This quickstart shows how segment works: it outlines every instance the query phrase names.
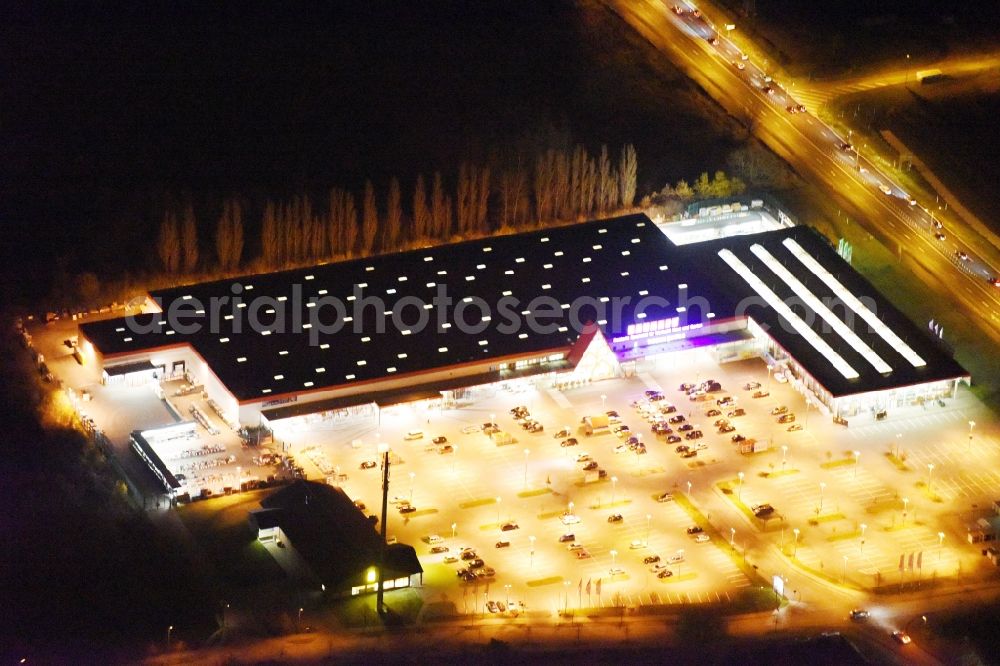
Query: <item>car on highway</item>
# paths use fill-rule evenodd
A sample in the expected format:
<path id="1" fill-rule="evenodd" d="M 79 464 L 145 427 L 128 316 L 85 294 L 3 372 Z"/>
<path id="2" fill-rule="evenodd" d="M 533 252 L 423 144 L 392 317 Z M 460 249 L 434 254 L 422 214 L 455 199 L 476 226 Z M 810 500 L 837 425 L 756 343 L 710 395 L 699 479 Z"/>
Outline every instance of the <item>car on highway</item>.
<path id="1" fill-rule="evenodd" d="M 998 278 L 994 276 L 989 276 L 988 275 L 987 280 L 992 286 L 996 287 L 1000 287 L 1000 278 Z"/>
<path id="2" fill-rule="evenodd" d="M 375 461 L 364 461 L 360 463 L 360 469 L 374 469 L 377 465 Z"/>
<path id="3" fill-rule="evenodd" d="M 653 573 L 657 573 L 668 570 L 667 565 L 662 563 L 656 563 L 649 567 L 649 571 Z"/>
<path id="4" fill-rule="evenodd" d="M 870 617 L 870 613 L 865 609 L 861 609 L 855 608 L 850 613 L 850 619 L 856 621 L 866 620 Z"/>
<path id="5" fill-rule="evenodd" d="M 575 557 L 580 560 L 590 558 L 591 554 L 585 549 L 580 549 L 575 552 Z"/>
<path id="6" fill-rule="evenodd" d="M 746 437 L 741 434 L 737 433 L 730 438 L 733 443 L 737 443 L 742 442 L 746 440 Z"/>
<path id="7" fill-rule="evenodd" d="M 509 540 L 501 540 L 496 542 L 495 547 L 498 549 L 503 548 L 507 548 L 511 545 Z"/>
<path id="8" fill-rule="evenodd" d="M 607 522 L 612 523 L 619 523 L 623 522 L 623 517 L 620 513 L 615 513 L 608 516 Z"/>
<path id="9" fill-rule="evenodd" d="M 566 546 L 567 550 L 572 551 L 577 551 L 583 549 L 583 545 L 574 541 Z"/>
<path id="10" fill-rule="evenodd" d="M 966 252 L 962 251 L 956 251 L 955 256 L 962 261 L 966 262 L 970 261 L 970 257 Z"/>
<path id="11" fill-rule="evenodd" d="M 429 544 L 439 544 L 443 543 L 444 539 L 440 536 L 436 534 L 430 534 L 422 539 Z"/>
<path id="12" fill-rule="evenodd" d="M 571 437 L 564 440 L 560 443 L 560 446 L 563 447 L 576 446 L 578 443 L 578 439 Z"/>
<path id="13" fill-rule="evenodd" d="M 660 503 L 664 503 L 666 502 L 673 501 L 674 498 L 671 492 L 665 492 L 660 494 L 656 497 L 656 501 Z"/>
<path id="14" fill-rule="evenodd" d="M 584 452 L 579 454 L 576 459 L 576 463 L 587 462 L 594 460 L 589 454 Z"/>
<path id="15" fill-rule="evenodd" d="M 908 645 L 913 641 L 906 631 L 898 630 L 891 633 L 894 640 L 902 645 Z"/>
<path id="16" fill-rule="evenodd" d="M 882 183 L 878 183 L 878 187 L 883 193 L 887 195 L 891 195 L 892 194 L 892 190 L 886 185 Z"/>
<path id="17" fill-rule="evenodd" d="M 575 533 L 565 533 L 559 537 L 558 540 L 561 543 L 567 542 L 571 542 L 575 541 Z"/>
<path id="18" fill-rule="evenodd" d="M 778 406 L 772 409 L 770 413 L 774 416 L 782 415 L 788 412 L 788 407 L 783 405 L 782 406 Z"/>
<path id="19" fill-rule="evenodd" d="M 773 94 L 775 90 L 773 86 L 768 84 L 769 85 L 764 85 L 760 90 L 766 94 L 771 95 Z"/>
<path id="20" fill-rule="evenodd" d="M 458 561 L 458 558 L 454 556 L 450 555 L 447 555 L 443 560 L 444 563 L 454 563 Z"/>
<path id="21" fill-rule="evenodd" d="M 444 553 L 449 551 L 449 547 L 440 545 L 436 545 L 438 546 L 434 546 L 430 549 L 430 553 L 435 554 Z"/>
<path id="22" fill-rule="evenodd" d="M 651 564 L 655 563 L 660 562 L 660 556 L 656 555 L 646 556 L 643 560 L 643 564 Z"/>

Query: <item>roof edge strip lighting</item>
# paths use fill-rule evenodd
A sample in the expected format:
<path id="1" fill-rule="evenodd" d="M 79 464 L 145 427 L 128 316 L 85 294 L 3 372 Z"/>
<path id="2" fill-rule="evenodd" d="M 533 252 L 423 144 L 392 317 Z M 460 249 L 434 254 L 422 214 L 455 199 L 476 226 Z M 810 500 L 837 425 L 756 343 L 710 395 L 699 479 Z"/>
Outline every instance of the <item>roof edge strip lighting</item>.
<path id="1" fill-rule="evenodd" d="M 794 239 L 786 238 L 783 243 L 796 258 L 825 284 L 836 295 L 849 307 L 861 317 L 876 333 L 909 362 L 915 367 L 926 367 L 926 361 L 920 356 L 853 294 L 834 276 L 813 257 L 806 252 Z"/>
<path id="2" fill-rule="evenodd" d="M 794 293 L 798 296 L 859 354 L 866 360 L 881 374 L 888 374 L 892 372 L 892 367 L 883 359 L 835 314 L 765 248 L 759 244 L 753 244 L 750 248 L 751 252 L 761 260 L 768 268 L 791 288 Z"/>
<path id="3" fill-rule="evenodd" d="M 729 249 L 723 249 L 718 252 L 718 256 L 752 288 L 781 316 L 787 320 L 799 334 L 803 336 L 831 365 L 847 379 L 854 379 L 859 377 L 859 373 L 852 367 L 815 332 L 808 326 L 736 256 Z"/>

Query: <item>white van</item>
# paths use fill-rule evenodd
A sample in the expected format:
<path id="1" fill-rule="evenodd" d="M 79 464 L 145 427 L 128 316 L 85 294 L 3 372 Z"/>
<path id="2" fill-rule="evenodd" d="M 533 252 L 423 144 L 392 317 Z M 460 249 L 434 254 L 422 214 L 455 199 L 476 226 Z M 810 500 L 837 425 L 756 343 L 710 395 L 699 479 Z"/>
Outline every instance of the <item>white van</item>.
<path id="1" fill-rule="evenodd" d="M 417 430 L 409 431 L 404 435 L 404 440 L 414 440 L 423 439 L 424 435 L 423 431 Z"/>

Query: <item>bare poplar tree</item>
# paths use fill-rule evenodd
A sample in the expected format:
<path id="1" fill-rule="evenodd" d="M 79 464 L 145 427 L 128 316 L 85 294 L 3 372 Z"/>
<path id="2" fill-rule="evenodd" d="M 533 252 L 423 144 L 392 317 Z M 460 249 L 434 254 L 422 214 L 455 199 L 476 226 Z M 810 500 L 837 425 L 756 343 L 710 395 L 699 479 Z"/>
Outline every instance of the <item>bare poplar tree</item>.
<path id="1" fill-rule="evenodd" d="M 422 241 L 429 236 L 428 230 L 431 220 L 431 212 L 428 206 L 426 187 L 422 174 L 417 176 L 415 185 L 413 203 L 413 240 Z"/>
<path id="2" fill-rule="evenodd" d="M 597 212 L 604 213 L 608 211 L 610 197 L 609 193 L 611 188 L 616 185 L 612 183 L 610 162 L 606 144 L 602 144 L 597 164 Z"/>
<path id="3" fill-rule="evenodd" d="M 261 225 L 261 250 L 264 263 L 268 268 L 277 268 L 281 265 L 282 247 L 281 233 L 279 228 L 275 204 L 269 200 L 265 202 Z"/>
<path id="4" fill-rule="evenodd" d="M 180 240 L 176 218 L 173 213 L 166 212 L 160 227 L 157 249 L 159 258 L 165 273 L 176 273 L 180 264 Z"/>
<path id="5" fill-rule="evenodd" d="M 536 158 L 535 173 L 533 184 L 536 212 L 536 220 L 540 223 L 551 221 L 554 217 L 553 212 L 554 197 L 553 186 L 555 176 L 556 150 L 548 149 Z"/>
<path id="6" fill-rule="evenodd" d="M 345 192 L 343 208 L 341 238 L 341 243 L 344 253 L 349 256 L 353 255 L 356 249 L 359 231 L 358 226 L 358 214 L 354 196 L 352 192 Z"/>
<path id="7" fill-rule="evenodd" d="M 197 267 L 199 255 L 197 224 L 193 207 L 189 202 L 185 207 L 182 214 L 181 243 L 183 250 L 183 269 L 185 273 L 193 273 Z"/>
<path id="8" fill-rule="evenodd" d="M 555 168 L 553 184 L 553 206 L 555 217 L 559 219 L 570 219 L 572 216 L 569 211 L 570 185 L 570 158 L 566 153 L 559 151 L 556 155 Z"/>
<path id="9" fill-rule="evenodd" d="M 451 215 L 450 207 L 450 203 L 444 192 L 444 188 L 442 178 L 440 172 L 435 172 L 432 184 L 431 207 L 431 215 L 432 223 L 431 236 L 435 238 L 442 239 L 446 238 L 450 235 L 451 227 L 450 219 Z"/>
<path id="10" fill-rule="evenodd" d="M 455 213 L 458 233 L 464 236 L 470 229 L 475 196 L 476 180 L 475 168 L 463 161 L 459 167 L 456 186 Z"/>
<path id="11" fill-rule="evenodd" d="M 243 234 L 242 208 L 238 201 L 232 199 L 224 202 L 223 212 L 217 225 L 216 234 L 216 250 L 221 270 L 235 270 L 239 266 L 242 255 L 244 241 Z"/>
<path id="12" fill-rule="evenodd" d="M 520 156 L 516 165 L 502 173 L 499 186 L 501 213 L 501 226 L 511 228 L 517 228 L 520 222 L 522 210 L 521 206 L 525 197 L 527 176 L 521 164 L 520 165 Z"/>
<path id="13" fill-rule="evenodd" d="M 400 182 L 394 175 L 390 181 L 384 225 L 382 246 L 383 250 L 395 251 L 398 247 L 402 230 L 402 216 Z"/>
<path id="14" fill-rule="evenodd" d="M 619 194 L 621 206 L 626 209 L 631 209 L 634 203 L 637 184 L 637 156 L 635 148 L 632 144 L 626 144 L 622 149 L 618 170 L 619 190 Z"/>
<path id="15" fill-rule="evenodd" d="M 474 212 L 474 224 L 477 231 L 483 233 L 488 231 L 488 223 L 489 201 L 491 190 L 491 171 L 489 167 L 483 167 L 479 172 Z"/>
<path id="16" fill-rule="evenodd" d="M 365 184 L 363 205 L 362 212 L 362 253 L 366 255 L 370 254 L 374 251 L 378 228 L 378 213 L 374 190 L 373 186 L 370 180 L 366 180 Z"/>

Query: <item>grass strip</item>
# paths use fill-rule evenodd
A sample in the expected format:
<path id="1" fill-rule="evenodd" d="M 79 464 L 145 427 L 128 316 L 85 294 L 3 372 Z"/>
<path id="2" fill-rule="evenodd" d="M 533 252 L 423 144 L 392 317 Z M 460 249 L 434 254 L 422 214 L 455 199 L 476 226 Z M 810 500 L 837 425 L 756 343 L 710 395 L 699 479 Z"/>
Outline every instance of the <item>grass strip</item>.
<path id="1" fill-rule="evenodd" d="M 465 509 L 494 504 L 496 503 L 496 497 L 491 497 L 489 498 L 484 498 L 463 502 L 458 505 L 460 509 Z"/>
<path id="2" fill-rule="evenodd" d="M 560 576 L 552 576 L 546 578 L 531 580 L 527 581 L 526 585 L 529 587 L 538 587 L 562 583 L 564 579 Z"/>

